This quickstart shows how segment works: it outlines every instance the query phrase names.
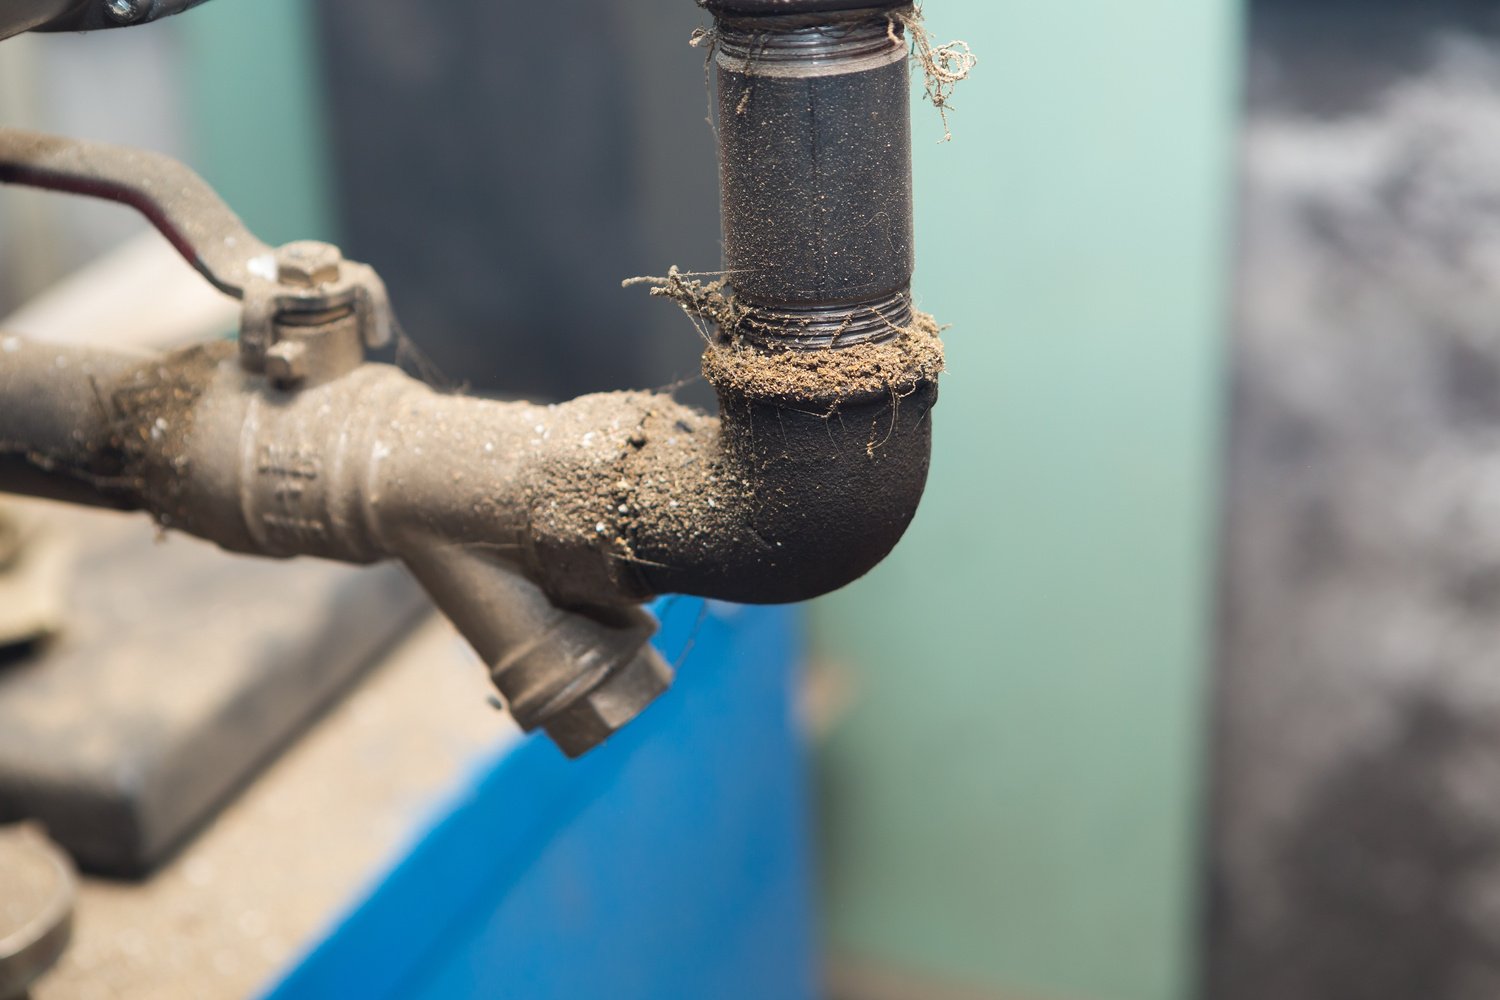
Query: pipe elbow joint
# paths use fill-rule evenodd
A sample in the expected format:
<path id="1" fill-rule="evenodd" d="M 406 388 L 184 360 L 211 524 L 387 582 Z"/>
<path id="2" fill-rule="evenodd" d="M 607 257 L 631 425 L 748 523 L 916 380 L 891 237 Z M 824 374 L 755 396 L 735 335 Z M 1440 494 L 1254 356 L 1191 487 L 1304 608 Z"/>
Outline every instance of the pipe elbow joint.
<path id="1" fill-rule="evenodd" d="M 810 599 L 842 588 L 870 571 L 893 550 L 913 518 L 926 485 L 931 445 L 929 412 L 936 401 L 937 381 L 922 381 L 901 395 L 845 399 L 830 407 L 819 400 L 814 408 L 778 401 L 720 398 L 738 459 L 755 474 L 754 506 L 744 513 L 735 563 L 727 563 L 722 597 L 748 603 L 785 603 Z"/>
<path id="2" fill-rule="evenodd" d="M 791 603 L 834 591 L 868 572 L 894 548 L 913 518 L 925 486 L 931 451 L 931 409 L 935 405 L 942 354 L 935 327 L 924 316 L 889 342 L 814 352 L 770 352 L 751 344 L 716 344 L 705 354 L 705 370 L 719 394 L 720 412 L 716 433 L 706 435 L 675 406 L 663 406 L 645 421 L 630 477 L 636 492 L 622 507 L 632 515 L 618 531 L 634 583 L 624 585 L 638 594 L 685 593 L 752 604 Z"/>

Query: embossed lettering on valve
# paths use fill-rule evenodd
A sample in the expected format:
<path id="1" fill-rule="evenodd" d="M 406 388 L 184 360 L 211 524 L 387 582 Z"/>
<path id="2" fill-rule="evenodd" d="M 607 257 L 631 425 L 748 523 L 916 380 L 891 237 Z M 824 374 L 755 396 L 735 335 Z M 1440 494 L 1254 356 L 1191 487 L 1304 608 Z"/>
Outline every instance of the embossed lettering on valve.
<path id="1" fill-rule="evenodd" d="M 273 509 L 262 511 L 260 517 L 267 539 L 273 544 L 290 546 L 324 538 L 328 533 L 328 527 L 323 514 L 318 481 L 322 472 L 322 459 L 314 450 L 294 445 L 263 444 L 260 449 L 256 470 L 263 483 L 259 495 L 272 497 Z"/>

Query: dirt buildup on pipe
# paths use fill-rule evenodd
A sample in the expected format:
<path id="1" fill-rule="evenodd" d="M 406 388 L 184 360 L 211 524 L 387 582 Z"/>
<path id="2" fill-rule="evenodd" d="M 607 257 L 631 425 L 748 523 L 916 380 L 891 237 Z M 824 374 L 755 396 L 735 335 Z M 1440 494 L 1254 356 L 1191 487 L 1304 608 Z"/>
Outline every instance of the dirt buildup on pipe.
<path id="1" fill-rule="evenodd" d="M 711 565 L 715 554 L 739 552 L 758 513 L 782 501 L 745 455 L 744 437 L 754 432 L 750 427 L 716 418 L 682 405 L 666 395 L 633 392 L 582 396 L 553 410 L 549 433 L 567 439 L 584 434 L 590 442 L 571 456 L 565 451 L 544 460 L 529 521 L 542 538 L 558 540 L 562 563 L 570 560 L 567 550 L 583 542 L 613 567 L 613 578 L 595 589 L 639 600 L 655 592 L 638 581 L 682 564 Z M 559 555 L 542 543 L 549 570 L 559 566 Z M 737 439 L 735 447 L 726 447 L 725 433 Z M 577 596 L 566 592 L 553 595 L 566 601 Z"/>
<path id="2" fill-rule="evenodd" d="M 642 550 L 643 536 L 675 538 L 686 555 L 715 540 L 734 537 L 757 502 L 750 480 L 735 474 L 719 439 L 725 428 L 718 419 L 683 408 L 667 398 L 658 397 L 647 402 L 632 440 L 643 444 L 630 446 L 621 456 L 620 472 L 610 498 L 619 516 L 617 523 L 627 561 L 641 567 L 661 565 L 675 557 L 648 545 Z"/>
<path id="3" fill-rule="evenodd" d="M 879 342 L 840 346 L 836 340 L 826 348 L 770 350 L 741 335 L 749 312 L 737 304 L 725 276 L 704 282 L 702 272 L 683 272 L 673 265 L 664 277 L 644 276 L 626 279 L 621 286 L 650 285 L 650 294 L 676 302 L 691 319 L 708 345 L 703 361 L 704 373 L 715 386 L 749 397 L 794 400 L 834 400 L 885 393 L 901 394 L 920 381 L 936 379 L 945 368 L 940 326 L 931 315 L 916 311 L 908 326 L 891 325 L 892 335 Z M 718 327 L 717 335 L 712 336 L 704 321 Z"/>
<path id="4" fill-rule="evenodd" d="M 746 311 L 736 303 L 732 291 L 728 289 L 727 277 L 721 275 L 709 281 L 698 280 L 713 275 L 707 272 L 682 272 L 673 264 L 665 276 L 637 276 L 621 281 L 622 288 L 648 284 L 650 296 L 666 298 L 677 303 L 693 322 L 706 341 L 712 341 L 710 334 L 700 321 L 706 321 L 716 326 L 727 335 L 732 335 L 738 328 Z"/>
<path id="5" fill-rule="evenodd" d="M 865 401 L 816 399 L 779 408 L 773 400 L 726 406 L 724 420 L 682 405 L 665 394 L 633 392 L 584 396 L 554 407 L 533 408 L 519 423 L 535 420 L 536 462 L 525 500 L 528 539 L 516 549 L 534 561 L 537 578 L 561 604 L 606 603 L 606 595 L 639 601 L 661 590 L 655 583 L 689 566 L 709 579 L 721 563 L 763 573 L 795 565 L 794 534 L 813 512 L 803 506 L 820 491 L 807 483 L 825 474 L 831 488 L 851 477 L 883 481 L 915 461 L 913 421 L 919 421 L 924 408 L 906 403 L 916 386 Z"/>
<path id="6" fill-rule="evenodd" d="M 931 315 L 914 311 L 912 323 L 903 327 L 893 327 L 894 335 L 888 339 L 842 347 L 834 345 L 812 349 L 767 350 L 741 338 L 730 338 L 727 342 L 713 344 L 704 352 L 704 373 L 716 387 L 753 398 L 827 400 L 831 401 L 882 394 L 903 395 L 919 382 L 935 380 L 945 368 L 939 325 Z"/>
<path id="7" fill-rule="evenodd" d="M 888 14 L 888 36 L 892 42 L 898 42 L 897 25 L 904 29 L 910 44 L 911 58 L 924 76 L 924 97 L 939 111 L 944 130 L 943 141 L 951 141 L 952 135 L 948 121 L 948 112 L 953 109 L 951 97 L 956 85 L 967 78 L 978 61 L 966 41 L 954 40 L 940 45 L 934 44 L 930 32 L 926 29 L 921 3 L 894 10 Z"/>
<path id="8" fill-rule="evenodd" d="M 679 588 L 751 599 L 800 599 L 801 593 L 803 547 L 838 535 L 841 553 L 845 540 L 857 550 L 866 525 L 874 548 L 895 540 L 910 515 L 926 465 L 925 415 L 934 393 L 929 382 L 863 399 L 818 397 L 784 404 L 774 399 L 726 396 L 721 419 L 695 411 L 662 394 L 616 393 L 587 396 L 534 413 L 537 438 L 553 442 L 537 448 L 537 474 L 527 492 L 527 530 L 535 535 L 522 549 L 537 578 L 561 604 L 577 604 L 640 599 Z M 891 342 L 861 348 L 899 356 L 899 347 Z M 936 344 L 930 328 L 912 335 Z M 896 370 L 909 377 L 913 363 L 909 358 Z M 934 351 L 924 356 L 936 367 L 941 355 Z M 787 375 L 794 383 L 810 375 Z"/>
<path id="9" fill-rule="evenodd" d="M 113 430 L 113 445 L 119 449 L 127 474 L 136 477 L 159 524 L 166 529 L 188 518 L 182 499 L 188 447 L 197 403 L 219 364 L 236 350 L 231 342 L 219 341 L 193 346 L 159 359 L 153 359 L 111 385 L 107 394 L 96 386 L 97 398 Z"/>
<path id="10" fill-rule="evenodd" d="M 197 403 L 221 359 L 233 352 L 233 343 L 219 342 L 192 347 L 168 356 L 142 360 L 135 367 L 96 376 L 84 372 L 86 403 L 95 413 L 79 424 L 66 441 L 40 448 L 0 439 L 0 455 L 19 455 L 32 467 L 48 475 L 74 480 L 108 498 L 109 505 L 150 508 L 162 526 L 172 526 L 182 512 L 179 500 L 186 471 L 186 451 Z M 57 367 L 66 368 L 67 358 L 59 353 Z"/>
<path id="11" fill-rule="evenodd" d="M 612 580 L 589 584 L 598 593 L 614 592 L 636 599 L 647 596 L 629 582 L 634 570 L 661 566 L 660 553 L 644 554 L 638 550 L 642 534 L 670 534 L 689 546 L 732 530 L 730 517 L 744 515 L 735 481 L 727 475 L 719 439 L 720 421 L 660 393 L 614 392 L 582 396 L 555 406 L 529 408 L 522 424 L 532 422 L 537 474 L 528 489 L 528 530 L 540 538 L 548 570 L 555 570 L 575 559 L 567 551 L 583 545 L 604 556 L 616 575 Z M 575 572 L 566 581 L 569 586 L 582 586 Z M 552 595 L 570 601 L 578 595 L 566 592 Z M 549 538 L 562 549 L 548 549 Z"/>

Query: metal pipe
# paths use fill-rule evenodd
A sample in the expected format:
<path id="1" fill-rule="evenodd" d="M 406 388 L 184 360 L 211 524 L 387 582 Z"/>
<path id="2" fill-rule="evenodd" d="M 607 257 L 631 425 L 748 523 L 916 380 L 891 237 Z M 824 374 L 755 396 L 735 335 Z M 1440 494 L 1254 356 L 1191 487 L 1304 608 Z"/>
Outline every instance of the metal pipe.
<path id="1" fill-rule="evenodd" d="M 605 393 L 549 406 L 441 394 L 388 365 L 368 364 L 324 385 L 289 392 L 239 366 L 231 344 L 212 344 L 149 360 L 9 339 L 0 372 L 0 452 L 56 489 L 91 491 L 96 504 L 149 510 L 160 524 L 212 540 L 233 551 L 281 557 L 308 555 L 359 563 L 402 557 L 430 546 L 472 546 L 515 565 L 563 606 L 617 606 L 672 592 L 757 603 L 795 602 L 836 588 L 864 573 L 890 550 L 913 515 L 926 475 L 936 371 L 931 354 L 909 352 L 906 369 L 876 390 L 852 392 L 846 378 L 775 397 L 744 383 L 765 376 L 763 360 L 716 348 L 709 360 L 722 402 L 718 419 L 654 393 Z"/>
<path id="2" fill-rule="evenodd" d="M 725 272 L 744 314 L 736 332 L 768 346 L 813 349 L 889 339 L 912 322 L 913 238 L 907 53 L 901 21 L 877 5 L 815 14 L 823 4 L 750 2 L 708 3 L 715 12 L 717 98 Z"/>
<path id="3" fill-rule="evenodd" d="M 634 603 L 670 591 L 760 604 L 800 600 L 835 589 L 869 570 L 895 545 L 914 513 L 926 479 L 939 354 L 919 339 L 847 349 L 874 367 L 812 377 L 791 351 L 771 358 L 713 346 L 704 363 L 721 396 L 717 419 L 655 393 L 601 393 L 550 406 L 440 394 L 391 366 L 369 363 L 326 383 L 290 391 L 240 365 L 233 344 L 215 343 L 152 359 L 2 338 L 0 342 L 0 482 L 7 490 L 150 512 L 159 524 L 209 539 L 232 551 L 279 557 L 309 555 L 359 563 L 394 557 L 406 563 L 480 654 L 523 727 L 545 729 L 570 756 L 580 754 L 626 723 L 666 686 L 672 673 L 647 643 L 653 626 Z"/>
<path id="4" fill-rule="evenodd" d="M 442 394 L 387 365 L 340 363 L 321 373 L 293 370 L 292 361 L 220 342 L 150 359 L 0 340 L 0 488 L 149 512 L 160 523 L 237 551 L 277 557 L 308 555 L 354 562 L 402 559 L 489 664 L 496 684 L 525 728 L 545 728 L 568 754 L 582 753 L 621 726 L 667 685 L 671 672 L 647 644 L 653 625 L 634 603 L 668 592 L 763 604 L 801 600 L 838 588 L 875 566 L 901 538 L 924 489 L 942 353 L 933 325 L 911 309 L 912 240 L 907 75 L 899 20 L 883 6 L 828 0 L 707 0 L 716 22 L 725 259 L 733 293 L 676 285 L 674 293 L 713 294 L 721 331 L 704 353 L 704 371 L 720 397 L 717 419 L 654 393 L 600 393 L 550 407 Z M 7 148 L 12 180 L 120 198 L 145 210 L 169 236 L 178 213 L 194 226 L 231 217 L 215 197 L 173 182 L 175 165 L 143 158 L 148 180 L 107 184 L 125 153 L 16 133 Z M 180 247 L 227 291 L 247 291 L 243 344 L 308 346 L 275 326 L 288 308 L 320 303 L 332 285 L 262 287 L 247 278 L 264 253 L 208 260 L 194 237 Z M 354 293 L 356 331 L 338 337 L 341 318 L 318 315 L 318 343 L 377 344 L 390 316 L 379 281 L 365 268 L 334 289 Z"/>
<path id="5" fill-rule="evenodd" d="M 100 386 L 119 386 L 144 359 L 128 354 L 73 347 L 36 345 L 15 336 L 0 334 L 0 482 L 7 491 L 96 506 L 135 508 L 138 484 L 126 481 L 124 460 L 117 443 L 116 429 L 100 396 Z"/>

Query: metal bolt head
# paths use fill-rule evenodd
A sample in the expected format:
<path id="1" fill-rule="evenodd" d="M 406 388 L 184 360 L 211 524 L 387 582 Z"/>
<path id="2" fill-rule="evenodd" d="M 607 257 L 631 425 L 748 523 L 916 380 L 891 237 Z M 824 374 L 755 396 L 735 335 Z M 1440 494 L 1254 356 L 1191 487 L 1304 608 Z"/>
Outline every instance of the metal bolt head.
<path id="1" fill-rule="evenodd" d="M 130 24 L 142 18 L 147 13 L 151 0 L 105 0 L 105 11 L 110 20 L 121 25 Z"/>
<path id="2" fill-rule="evenodd" d="M 343 260 L 340 250 L 333 245 L 316 241 L 297 241 L 283 246 L 277 250 L 276 255 L 279 283 L 293 287 L 310 288 L 337 282 L 340 276 L 340 266 Z"/>
<path id="3" fill-rule="evenodd" d="M 601 684 L 546 720 L 543 727 L 549 736 L 569 758 L 577 758 L 600 744 L 631 721 L 671 684 L 673 670 L 649 644 Z"/>
<path id="4" fill-rule="evenodd" d="M 306 346 L 303 342 L 295 340 L 282 340 L 274 344 L 267 350 L 265 358 L 265 371 L 268 377 L 279 383 L 290 384 L 302 381 L 307 376 L 307 355 Z"/>

